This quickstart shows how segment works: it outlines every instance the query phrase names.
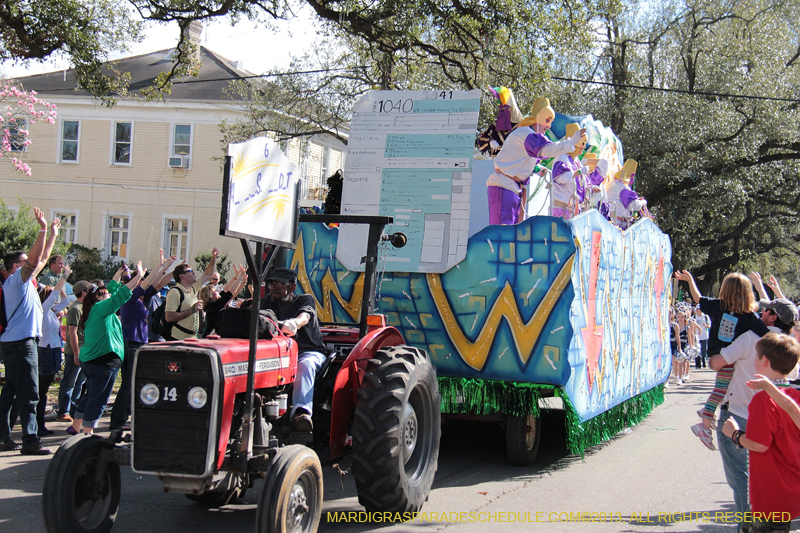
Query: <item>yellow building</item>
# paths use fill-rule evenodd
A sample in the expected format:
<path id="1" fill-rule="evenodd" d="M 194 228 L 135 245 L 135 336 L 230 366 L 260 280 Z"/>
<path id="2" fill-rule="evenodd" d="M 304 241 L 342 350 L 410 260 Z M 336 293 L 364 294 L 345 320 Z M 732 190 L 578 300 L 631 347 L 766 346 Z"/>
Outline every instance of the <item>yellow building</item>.
<path id="1" fill-rule="evenodd" d="M 74 74 L 69 70 L 17 79 L 24 89 L 38 91 L 39 97 L 58 106 L 57 124 L 31 123 L 27 150 L 16 155 L 32 166 L 32 177 L 16 173 L 9 164 L 0 165 L 0 199 L 13 209 L 20 199 L 52 216 L 61 216 L 64 240 L 103 250 L 104 257 L 122 258 L 129 262 L 141 259 L 147 267 L 155 264 L 159 249 L 191 262 L 196 253 L 216 246 L 229 252 L 233 261 L 244 262 L 240 244 L 234 239 L 219 236 L 223 147 L 219 125 L 222 118 L 231 122 L 243 117 L 243 104 L 227 97 L 228 80 L 254 75 L 202 46 L 198 51 L 202 64 L 199 77 L 175 84 L 171 95 L 159 103 L 120 98 L 114 107 L 105 107 L 84 92 L 75 90 Z M 290 159 L 302 168 L 304 205 L 319 205 L 324 197 L 325 179 L 343 166 L 344 145 L 331 135 L 318 135 L 305 140 L 294 139 L 284 147 Z M 122 59 L 115 67 L 131 74 L 131 92 L 144 87 L 162 71 L 172 67 L 168 50 Z"/>

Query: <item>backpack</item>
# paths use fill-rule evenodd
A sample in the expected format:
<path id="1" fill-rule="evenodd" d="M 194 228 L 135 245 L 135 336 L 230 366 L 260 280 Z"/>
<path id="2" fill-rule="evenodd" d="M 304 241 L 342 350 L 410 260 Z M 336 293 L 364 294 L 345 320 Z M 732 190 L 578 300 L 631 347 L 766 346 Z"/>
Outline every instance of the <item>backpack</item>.
<path id="1" fill-rule="evenodd" d="M 10 316 L 6 315 L 5 299 L 3 289 L 3 284 L 4 283 L 0 282 L 0 337 L 6 329 L 10 320 L 22 304 L 22 299 L 16 309 L 12 312 Z"/>
<path id="2" fill-rule="evenodd" d="M 217 319 L 215 331 L 221 338 L 237 338 L 250 339 L 250 327 L 252 311 L 251 307 L 241 308 L 237 308 L 227 307 L 219 312 Z M 278 320 L 274 312 L 270 309 L 261 309 L 257 321 L 257 338 L 270 340 L 281 335 L 278 325 Z"/>
<path id="3" fill-rule="evenodd" d="M 173 327 L 178 329 L 183 332 L 189 334 L 194 334 L 194 332 L 177 324 L 176 322 L 167 322 L 165 316 L 165 311 L 167 298 L 165 297 L 160 305 L 152 312 L 152 325 L 155 333 L 168 341 L 177 340 L 172 335 L 172 331 Z M 174 288 L 169 290 L 178 290 L 179 294 L 179 304 L 177 310 L 179 313 L 185 298 L 184 291 Z"/>
<path id="4" fill-rule="evenodd" d="M 2 336 L 3 331 L 6 329 L 8 322 L 5 309 L 5 299 L 3 293 L 3 287 L 1 282 L 0 285 L 0 336 Z"/>

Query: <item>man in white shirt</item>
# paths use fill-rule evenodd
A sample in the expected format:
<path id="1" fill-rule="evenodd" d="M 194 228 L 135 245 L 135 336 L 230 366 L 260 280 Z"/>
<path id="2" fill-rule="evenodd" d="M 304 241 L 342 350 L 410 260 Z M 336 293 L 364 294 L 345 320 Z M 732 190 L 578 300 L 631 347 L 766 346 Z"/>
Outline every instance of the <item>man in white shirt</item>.
<path id="1" fill-rule="evenodd" d="M 735 512 L 744 513 L 751 511 L 748 500 L 748 453 L 746 449 L 737 447 L 732 440 L 722 434 L 722 427 L 728 418 L 734 418 L 742 431 L 746 431 L 749 404 L 756 391 L 747 387 L 746 383 L 756 376 L 756 355 L 755 345 L 761 338 L 755 333 L 748 330 L 718 354 L 711 357 L 708 363 L 711 369 L 717 371 L 727 364 L 735 364 L 733 375 L 721 407 L 721 413 L 717 428 L 717 437 L 727 482 L 734 492 Z M 761 319 L 771 332 L 789 334 L 798 318 L 798 309 L 791 301 L 782 298 L 770 301 L 762 300 L 760 304 L 763 309 Z M 739 532 L 749 532 L 749 524 L 740 523 Z M 797 368 L 792 374 L 797 374 Z M 794 379 L 790 374 L 789 379 Z"/>

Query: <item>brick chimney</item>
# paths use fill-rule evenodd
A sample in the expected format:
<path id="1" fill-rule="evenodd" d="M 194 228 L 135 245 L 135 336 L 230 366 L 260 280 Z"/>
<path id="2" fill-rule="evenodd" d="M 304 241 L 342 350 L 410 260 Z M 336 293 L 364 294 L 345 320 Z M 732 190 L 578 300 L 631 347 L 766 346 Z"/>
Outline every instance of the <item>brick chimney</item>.
<path id="1" fill-rule="evenodd" d="M 204 23 L 201 21 L 195 20 L 190 23 L 188 27 L 183 30 L 183 34 L 184 38 L 188 40 L 192 44 L 196 45 L 198 56 L 199 54 L 199 49 L 201 45 L 201 40 L 204 28 Z"/>

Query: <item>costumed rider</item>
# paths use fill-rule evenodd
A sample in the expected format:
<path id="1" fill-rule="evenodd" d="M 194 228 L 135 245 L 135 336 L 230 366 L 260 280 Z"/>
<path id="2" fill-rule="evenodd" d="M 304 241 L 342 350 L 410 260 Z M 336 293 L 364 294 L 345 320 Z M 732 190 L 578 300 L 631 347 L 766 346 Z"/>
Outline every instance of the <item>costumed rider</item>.
<path id="1" fill-rule="evenodd" d="M 638 163 L 631 159 L 627 159 L 620 170 L 614 174 L 614 178 L 606 187 L 610 221 L 624 230 L 628 228 L 638 216 L 643 215 L 647 216 L 647 203 L 645 199 L 639 196 L 631 189 Z"/>
<path id="2" fill-rule="evenodd" d="M 593 154 L 589 154 L 581 161 L 589 168 L 590 172 L 584 179 L 585 188 L 585 192 L 579 191 L 579 197 L 581 201 L 581 210 L 585 211 L 593 208 L 598 209 L 602 216 L 607 217 L 608 211 L 608 206 L 604 199 L 604 192 L 603 185 L 606 179 L 609 167 L 609 162 L 605 159 L 597 159 Z"/>
<path id="3" fill-rule="evenodd" d="M 316 375 L 327 357 L 323 354 L 327 352 L 323 341 L 313 297 L 305 294 L 295 295 L 297 277 L 295 272 L 289 268 L 279 267 L 273 269 L 269 274 L 266 282 L 269 294 L 261 299 L 261 309 L 272 309 L 279 321 L 279 326 L 284 334 L 295 337 L 298 347 L 298 366 L 297 375 L 293 388 L 291 417 L 293 429 L 299 432 L 309 432 L 313 430 L 312 420 L 314 383 Z"/>
<path id="4" fill-rule="evenodd" d="M 490 224 L 517 224 L 524 219 L 523 200 L 527 201 L 526 186 L 537 165 L 542 159 L 554 157 L 574 151 L 585 130 L 580 130 L 571 137 L 558 142 L 552 142 L 544 134 L 551 126 L 555 113 L 547 98 L 537 98 L 534 103 L 531 115 L 523 119 L 507 137 L 502 148 L 494 160 L 495 170 L 486 181 Z"/>
<path id="5" fill-rule="evenodd" d="M 594 186 L 588 181 L 589 169 L 579 158 L 586 147 L 589 138 L 584 134 L 576 145 L 574 151 L 559 155 L 554 162 L 552 170 L 552 181 L 551 196 L 553 204 L 551 215 L 561 217 L 567 220 L 580 213 L 586 199 L 587 185 L 591 196 Z M 580 131 L 580 126 L 574 122 L 566 125 L 566 133 L 565 138 L 572 138 L 575 133 Z"/>
<path id="6" fill-rule="evenodd" d="M 496 122 L 492 124 L 477 137 L 476 146 L 481 153 L 488 156 L 494 157 L 498 154 L 504 143 L 508 135 L 523 118 L 515 99 L 513 92 L 510 88 L 502 86 L 500 87 L 488 87 L 486 91 L 500 102 Z"/>

